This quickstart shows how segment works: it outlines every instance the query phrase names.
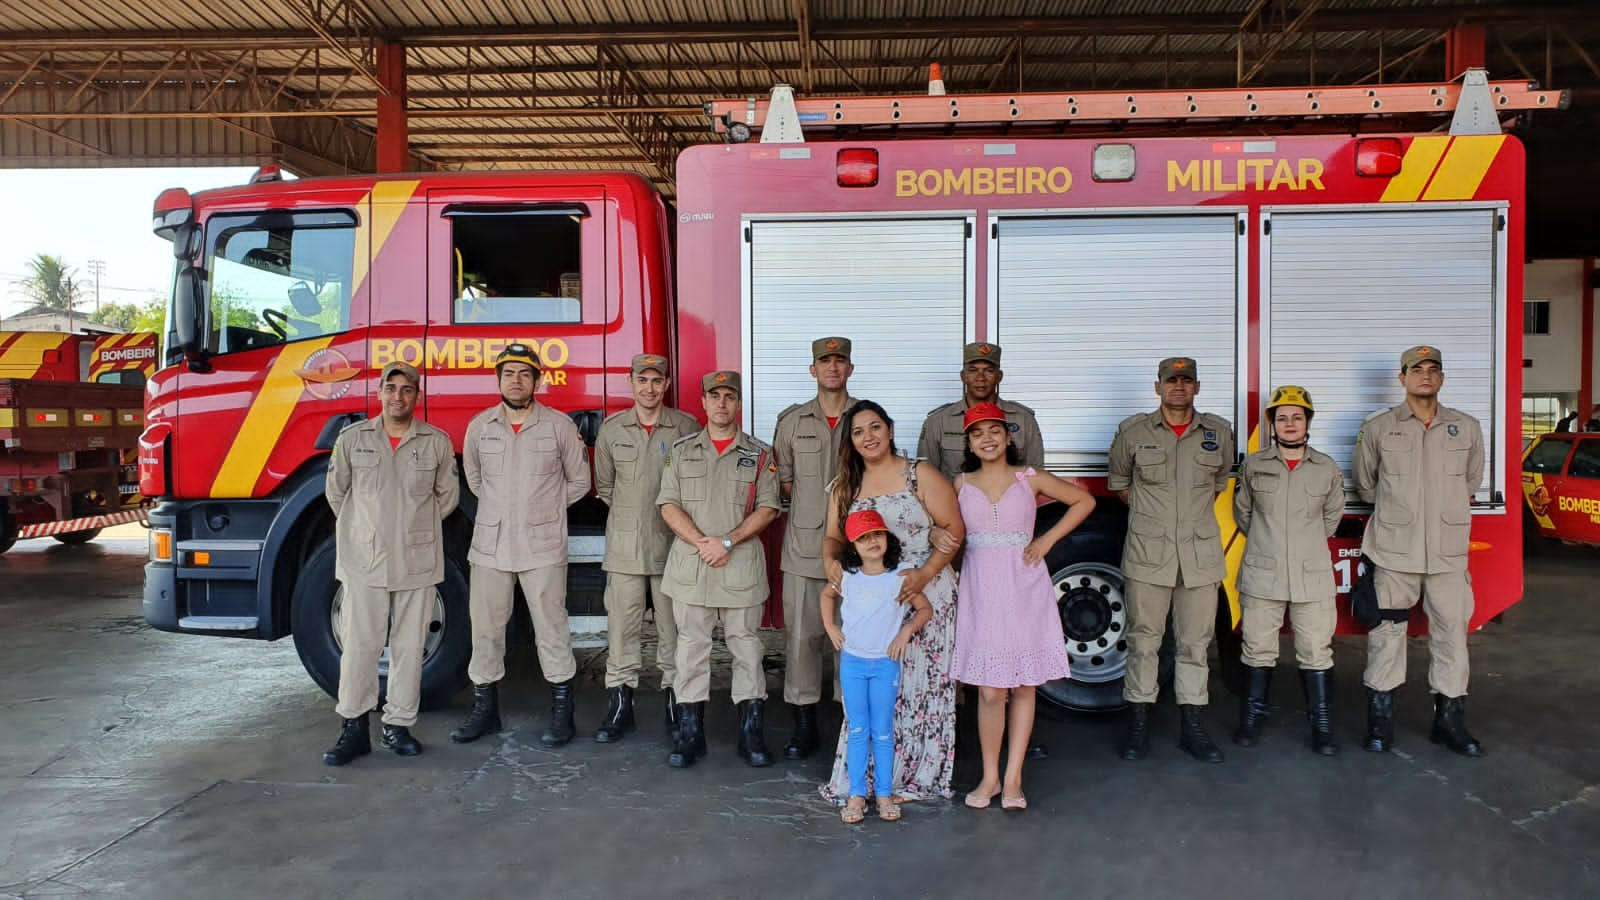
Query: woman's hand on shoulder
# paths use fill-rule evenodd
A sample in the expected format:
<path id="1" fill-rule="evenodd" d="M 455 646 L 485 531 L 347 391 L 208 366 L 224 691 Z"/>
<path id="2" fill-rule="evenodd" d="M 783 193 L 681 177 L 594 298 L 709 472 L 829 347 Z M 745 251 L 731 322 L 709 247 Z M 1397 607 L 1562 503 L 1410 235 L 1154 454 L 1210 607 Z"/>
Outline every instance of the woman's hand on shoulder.
<path id="1" fill-rule="evenodd" d="M 902 570 L 900 574 L 902 579 L 900 591 L 895 599 L 900 603 L 908 603 L 912 596 L 922 592 L 933 579 L 935 573 L 930 572 L 924 567 L 913 567 Z"/>

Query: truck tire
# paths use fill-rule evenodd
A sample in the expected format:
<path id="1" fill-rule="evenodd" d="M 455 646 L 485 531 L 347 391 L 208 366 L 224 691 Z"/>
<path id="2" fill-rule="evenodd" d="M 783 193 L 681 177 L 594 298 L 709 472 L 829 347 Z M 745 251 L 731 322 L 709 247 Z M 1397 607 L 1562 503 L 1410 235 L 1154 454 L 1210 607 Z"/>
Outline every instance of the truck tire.
<path id="1" fill-rule="evenodd" d="M 1056 545 L 1046 560 L 1055 590 L 1072 671 L 1071 678 L 1050 682 L 1039 687 L 1037 694 L 1057 706 L 1078 711 L 1109 711 L 1126 706 L 1122 696 L 1127 654 L 1126 632 L 1129 622 L 1124 593 L 1124 578 L 1120 566 L 1126 518 L 1125 509 L 1114 509 L 1105 513 L 1098 511 L 1077 530 Z M 1171 682 L 1174 663 L 1173 640 L 1170 627 L 1161 648 L 1158 678 L 1163 686 Z M 1051 527 L 1063 509 L 1056 505 L 1041 509 L 1036 530 L 1041 533 Z"/>
<path id="2" fill-rule="evenodd" d="M 6 509 L 0 507 L 0 554 L 6 552 L 15 544 L 19 531 L 19 526 L 14 516 Z"/>
<path id="3" fill-rule="evenodd" d="M 83 545 L 94 539 L 101 531 L 100 527 L 85 530 L 53 535 L 54 540 L 65 545 Z"/>
<path id="4" fill-rule="evenodd" d="M 337 696 L 341 650 L 334 623 L 342 590 L 335 577 L 335 543 L 331 537 L 314 550 L 299 575 L 292 594 L 291 626 L 295 647 L 303 665 L 315 683 L 330 695 Z M 421 702 L 424 709 L 443 707 L 466 686 L 471 649 L 467 581 L 463 565 L 446 555 L 445 580 L 439 587 L 424 656 L 421 684 Z M 379 663 L 379 697 L 387 694 L 387 650 Z"/>
<path id="5" fill-rule="evenodd" d="M 79 518 L 97 515 L 106 511 L 102 503 L 96 503 L 90 496 L 81 494 L 73 497 L 72 510 L 73 518 Z M 94 539 L 101 531 L 100 527 L 61 534 L 53 535 L 54 540 L 62 544 L 72 546 L 83 545 Z"/>

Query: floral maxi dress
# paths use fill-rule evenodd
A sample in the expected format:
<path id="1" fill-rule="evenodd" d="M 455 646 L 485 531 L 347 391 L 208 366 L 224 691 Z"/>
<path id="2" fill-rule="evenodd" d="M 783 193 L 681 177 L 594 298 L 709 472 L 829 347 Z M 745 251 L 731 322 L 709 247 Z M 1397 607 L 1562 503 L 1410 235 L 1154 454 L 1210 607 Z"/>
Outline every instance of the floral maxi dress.
<path id="1" fill-rule="evenodd" d="M 923 590 L 933 610 L 933 618 L 913 637 L 902 660 L 901 686 L 894 717 L 895 753 L 893 793 L 905 799 L 950 798 L 955 753 L 956 685 L 949 675 L 955 638 L 955 585 L 951 568 L 947 566 Z M 903 546 L 902 562 L 920 567 L 931 554 L 929 539 L 932 523 L 916 492 L 915 468 L 908 460 L 905 490 L 853 502 L 849 510 L 876 509 Z M 831 781 L 819 789 L 825 799 L 843 805 L 849 794 L 846 752 L 848 721 L 841 730 Z"/>

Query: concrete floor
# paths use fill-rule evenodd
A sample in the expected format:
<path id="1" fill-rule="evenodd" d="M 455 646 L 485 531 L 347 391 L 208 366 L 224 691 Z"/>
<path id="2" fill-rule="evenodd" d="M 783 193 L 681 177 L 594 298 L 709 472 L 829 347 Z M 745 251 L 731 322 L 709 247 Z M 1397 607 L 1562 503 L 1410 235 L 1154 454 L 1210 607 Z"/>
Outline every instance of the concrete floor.
<path id="1" fill-rule="evenodd" d="M 0 558 L 0 722 L 0 896 L 305 897 L 541 896 L 550 897 L 1007 896 L 1244 898 L 1248 897 L 1600 897 L 1600 684 L 1595 661 L 1600 634 L 1596 552 L 1547 546 L 1529 563 L 1527 600 L 1473 639 L 1474 686 L 1470 722 L 1491 753 L 1480 762 L 1457 758 L 1429 744 L 1421 646 L 1414 646 L 1411 685 L 1400 698 L 1399 750 L 1381 757 L 1358 750 L 1360 639 L 1338 642 L 1341 756 L 1324 760 L 1303 749 L 1298 690 L 1287 667 L 1279 673 L 1278 710 L 1265 745 L 1249 752 L 1226 744 L 1227 765 L 1192 763 L 1174 748 L 1175 711 L 1162 707 L 1153 758 L 1133 765 L 1114 758 L 1120 716 L 1041 717 L 1038 730 L 1053 758 L 1028 767 L 1028 812 L 969 811 L 958 803 L 909 806 L 903 822 L 845 827 L 815 793 L 831 759 L 748 770 L 733 754 L 733 712 L 724 702 L 712 714 L 712 756 L 689 771 L 668 770 L 655 692 L 644 692 L 643 732 L 615 746 L 580 740 L 556 752 L 538 747 L 544 702 L 530 645 L 514 649 L 508 733 L 467 747 L 445 741 L 467 705 L 425 715 L 417 731 L 428 752 L 409 761 L 378 753 L 342 770 L 324 768 L 319 756 L 338 730 L 330 702 L 303 674 L 290 642 L 269 645 L 154 633 L 141 623 L 139 601 L 143 542 L 134 537 L 74 548 L 29 541 Z M 584 661 L 579 729 L 590 732 L 603 710 L 598 655 Z M 1232 699 L 1214 689 L 1213 736 L 1224 737 L 1233 720 Z M 976 780 L 966 746 L 958 789 Z"/>

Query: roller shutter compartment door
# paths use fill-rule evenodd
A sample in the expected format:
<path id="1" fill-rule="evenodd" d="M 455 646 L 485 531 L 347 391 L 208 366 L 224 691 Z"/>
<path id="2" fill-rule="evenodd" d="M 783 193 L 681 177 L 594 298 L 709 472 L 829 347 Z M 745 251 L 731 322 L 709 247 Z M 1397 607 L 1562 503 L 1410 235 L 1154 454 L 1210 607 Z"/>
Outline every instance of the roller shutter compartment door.
<path id="1" fill-rule="evenodd" d="M 1325 212 L 1272 211 L 1265 252 L 1268 270 L 1263 305 L 1266 371 L 1262 385 L 1263 405 L 1273 386 L 1289 382 L 1306 387 L 1317 407 L 1310 442 L 1336 459 L 1348 478 L 1355 440 L 1367 415 L 1403 402 L 1405 395 L 1397 379 L 1401 351 L 1415 345 L 1436 345 L 1444 356 L 1446 379 L 1440 393 L 1441 402 L 1478 418 L 1485 435 L 1486 471 L 1476 499 L 1488 500 L 1496 481 L 1497 346 L 1504 338 L 1499 321 L 1498 273 L 1501 262 L 1496 208 L 1434 210 L 1414 209 Z"/>
<path id="2" fill-rule="evenodd" d="M 813 339 L 833 335 L 851 338 L 856 369 L 849 383 L 852 396 L 878 401 L 896 421 L 896 443 L 901 451 L 914 453 L 922 421 L 931 408 L 960 398 L 960 353 L 965 339 L 969 242 L 965 218 L 848 219 L 752 221 L 748 252 L 746 414 L 756 437 L 770 442 L 778 414 L 790 405 L 814 399 L 817 385 L 808 370 Z"/>
<path id="3" fill-rule="evenodd" d="M 1195 408 L 1235 421 L 1240 295 L 1238 271 L 1239 217 L 1233 213 L 1163 215 L 1145 214 L 1004 219 L 998 223 L 996 246 L 998 341 L 1003 347 L 1003 397 L 1031 406 L 1037 414 L 1050 467 L 1069 472 L 1104 473 L 1109 449 L 1119 421 L 1132 414 L 1157 408 L 1154 386 L 1159 360 L 1171 356 L 1195 357 L 1202 386 Z"/>

